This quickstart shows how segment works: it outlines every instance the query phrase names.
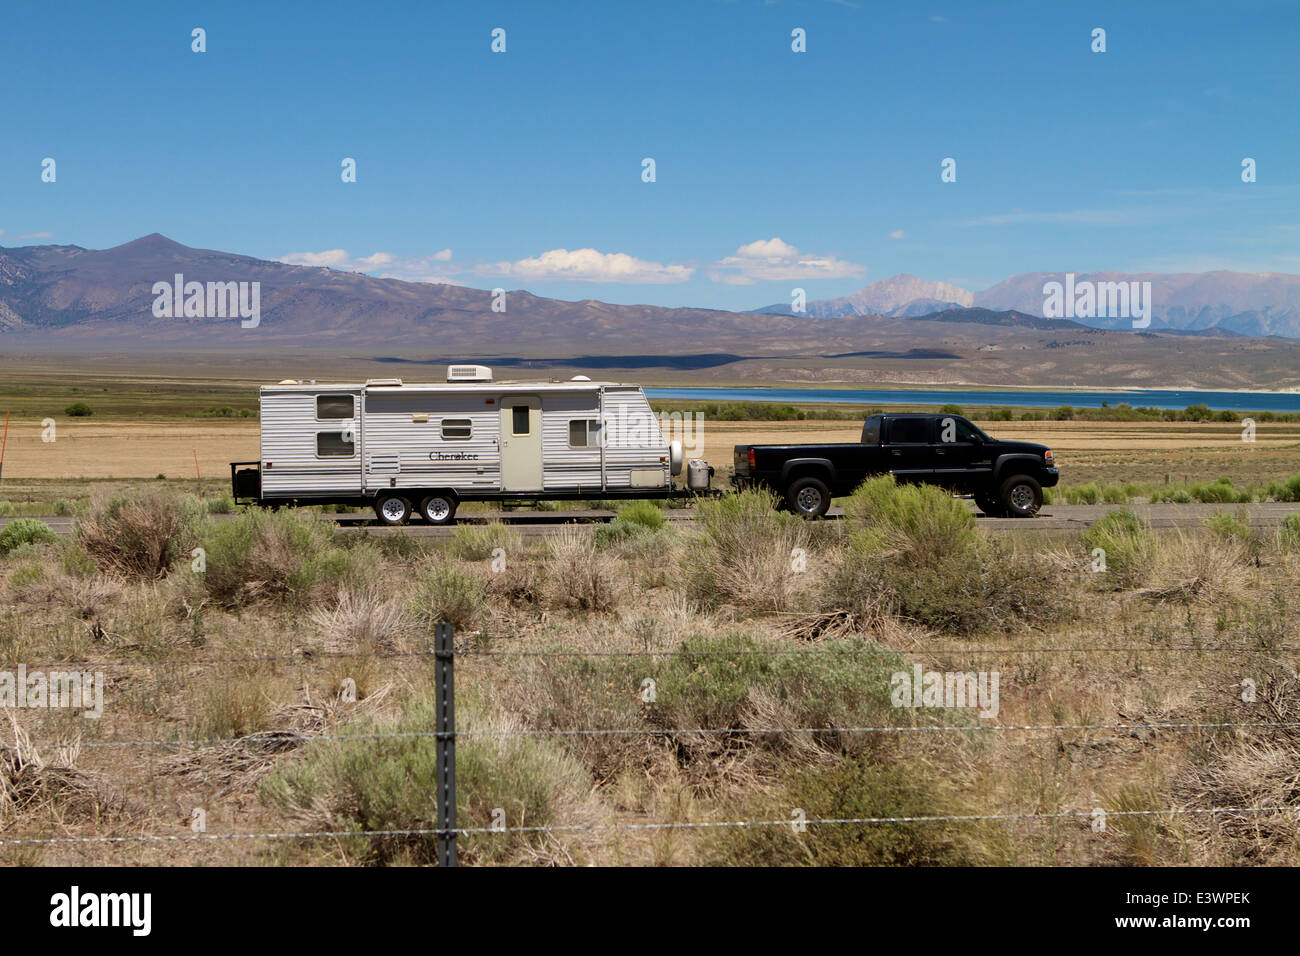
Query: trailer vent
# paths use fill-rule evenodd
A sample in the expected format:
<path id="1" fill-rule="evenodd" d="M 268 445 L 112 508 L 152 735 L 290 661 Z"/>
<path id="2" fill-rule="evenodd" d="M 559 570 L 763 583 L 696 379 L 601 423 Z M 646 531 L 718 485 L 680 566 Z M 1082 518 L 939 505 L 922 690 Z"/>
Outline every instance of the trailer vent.
<path id="1" fill-rule="evenodd" d="M 490 368 L 479 365 L 449 365 L 447 371 L 447 382 L 452 383 L 479 382 L 492 382 L 492 372 Z"/>

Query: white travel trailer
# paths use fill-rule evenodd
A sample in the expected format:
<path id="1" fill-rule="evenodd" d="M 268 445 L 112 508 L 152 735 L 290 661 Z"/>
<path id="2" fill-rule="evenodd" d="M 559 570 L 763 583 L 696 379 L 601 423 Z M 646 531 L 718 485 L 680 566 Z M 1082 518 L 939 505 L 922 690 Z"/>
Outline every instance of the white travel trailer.
<path id="1" fill-rule="evenodd" d="M 445 383 L 405 384 L 399 379 L 370 380 L 361 385 L 287 381 L 260 388 L 260 461 L 231 463 L 234 498 L 270 505 L 338 503 L 373 507 L 381 523 L 402 525 L 415 513 L 434 525 L 451 523 L 460 501 L 667 497 L 681 465 L 681 443 L 666 441 L 641 387 L 592 381 L 581 375 L 567 381 L 493 382 L 491 370 L 477 365 L 451 365 Z"/>

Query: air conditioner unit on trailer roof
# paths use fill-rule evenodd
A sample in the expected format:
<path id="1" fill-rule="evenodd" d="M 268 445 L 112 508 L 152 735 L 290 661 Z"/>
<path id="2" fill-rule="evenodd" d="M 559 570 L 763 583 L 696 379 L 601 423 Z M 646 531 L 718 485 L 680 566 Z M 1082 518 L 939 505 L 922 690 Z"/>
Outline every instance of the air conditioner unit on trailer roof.
<path id="1" fill-rule="evenodd" d="M 452 383 L 481 382 L 492 382 L 492 372 L 490 368 L 479 365 L 449 365 L 447 371 L 447 382 Z"/>

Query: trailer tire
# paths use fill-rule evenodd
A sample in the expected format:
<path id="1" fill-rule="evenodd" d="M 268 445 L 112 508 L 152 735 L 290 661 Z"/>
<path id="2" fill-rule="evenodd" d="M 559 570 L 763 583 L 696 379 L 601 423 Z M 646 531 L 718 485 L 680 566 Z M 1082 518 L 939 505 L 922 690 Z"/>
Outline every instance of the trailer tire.
<path id="1" fill-rule="evenodd" d="M 831 495 L 828 486 L 818 478 L 807 477 L 797 479 L 790 484 L 786 492 L 785 501 L 794 513 L 807 520 L 812 520 L 822 517 L 830 507 Z"/>
<path id="2" fill-rule="evenodd" d="M 456 497 L 449 493 L 435 493 L 424 498 L 420 503 L 419 512 L 422 518 L 431 525 L 442 526 L 453 524 L 458 503 Z"/>
<path id="3" fill-rule="evenodd" d="M 377 498 L 374 505 L 376 516 L 381 524 L 392 526 L 398 526 L 407 524 L 411 516 L 411 505 L 409 501 L 400 495 L 386 494 Z"/>

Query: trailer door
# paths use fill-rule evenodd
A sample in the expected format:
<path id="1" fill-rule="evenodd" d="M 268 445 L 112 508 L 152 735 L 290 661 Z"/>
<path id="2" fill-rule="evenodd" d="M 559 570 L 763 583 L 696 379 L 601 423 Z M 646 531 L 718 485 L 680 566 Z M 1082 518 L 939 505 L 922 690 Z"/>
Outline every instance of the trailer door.
<path id="1" fill-rule="evenodd" d="M 499 405 L 501 418 L 500 441 L 500 462 L 501 486 L 503 491 L 541 491 L 543 486 L 543 468 L 541 414 L 541 403 L 539 397 L 502 397 Z"/>
<path id="2" fill-rule="evenodd" d="M 360 453 L 361 392 L 341 390 L 336 392 L 323 391 L 314 395 L 312 412 L 315 466 L 312 485 L 320 492 L 338 494 L 358 494 L 362 486 L 362 457 Z"/>

